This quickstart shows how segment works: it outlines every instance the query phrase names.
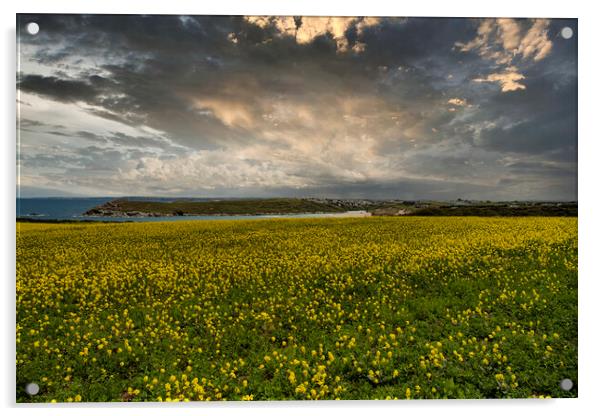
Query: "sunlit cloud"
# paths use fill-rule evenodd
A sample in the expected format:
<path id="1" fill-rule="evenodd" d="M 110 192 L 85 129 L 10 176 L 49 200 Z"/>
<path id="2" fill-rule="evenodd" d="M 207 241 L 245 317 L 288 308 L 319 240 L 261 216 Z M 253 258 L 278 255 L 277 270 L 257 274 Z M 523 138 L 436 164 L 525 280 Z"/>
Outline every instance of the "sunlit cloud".
<path id="1" fill-rule="evenodd" d="M 527 89 L 525 85 L 519 82 L 525 79 L 524 75 L 517 72 L 515 67 L 509 67 L 505 72 L 501 73 L 496 73 L 490 74 L 485 78 L 475 78 L 474 81 L 477 82 L 491 82 L 499 84 L 502 92 L 514 91 Z"/>
<path id="2" fill-rule="evenodd" d="M 466 106 L 467 104 L 466 100 L 465 99 L 454 97 L 456 98 L 450 98 L 448 101 L 448 103 L 456 106 Z"/>
<path id="3" fill-rule="evenodd" d="M 342 53 L 347 52 L 350 48 L 349 42 L 346 36 L 346 32 L 352 27 L 357 31 L 358 35 L 362 35 L 363 31 L 370 27 L 380 24 L 380 18 L 370 17 L 365 18 L 359 17 L 293 17 L 289 16 L 279 17 L 257 16 L 245 16 L 246 20 L 264 29 L 273 26 L 281 36 L 292 36 L 300 44 L 307 44 L 313 41 L 320 36 L 331 35 L 336 43 L 336 48 L 337 52 Z M 351 48 L 355 53 L 360 53 L 365 50 L 366 44 L 361 42 L 355 42 Z"/>
<path id="4" fill-rule="evenodd" d="M 477 30 L 477 36 L 467 43 L 456 42 L 455 47 L 462 52 L 475 52 L 484 59 L 493 62 L 497 67 L 497 72 L 490 74 L 484 78 L 477 78 L 476 82 L 499 82 L 502 92 L 521 90 L 527 89 L 525 84 L 517 82 L 526 78 L 517 67 L 522 65 L 526 61 L 540 61 L 549 55 L 554 44 L 548 37 L 549 19 L 533 19 L 527 22 L 514 19 L 503 18 L 501 19 L 485 19 L 481 21 Z"/>

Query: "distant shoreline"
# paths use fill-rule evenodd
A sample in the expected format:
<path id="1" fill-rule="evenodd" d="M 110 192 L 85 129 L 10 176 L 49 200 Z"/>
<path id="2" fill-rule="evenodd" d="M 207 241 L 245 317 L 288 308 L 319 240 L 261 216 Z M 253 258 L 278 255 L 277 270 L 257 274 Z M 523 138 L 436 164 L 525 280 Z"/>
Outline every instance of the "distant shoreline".
<path id="1" fill-rule="evenodd" d="M 435 202 L 354 200 L 350 199 L 316 199 L 272 198 L 265 199 L 194 201 L 187 200 L 161 201 L 116 199 L 95 207 L 85 212 L 83 216 L 100 218 L 132 218 L 155 217 L 196 216 L 246 216 L 269 215 L 311 214 L 341 214 L 361 211 L 367 213 L 363 216 L 577 216 L 578 206 L 576 202 L 510 202 L 506 203 L 473 201 Z"/>
<path id="2" fill-rule="evenodd" d="M 146 221 L 136 221 L 136 219 L 145 218 L 155 218 L 158 220 L 177 217 L 186 220 L 188 216 L 192 220 L 204 220 L 197 217 L 205 217 L 205 219 L 222 219 L 226 220 L 231 219 L 242 220 L 242 217 L 250 219 L 299 219 L 332 218 L 360 218 L 372 216 L 368 211 L 348 211 L 340 213 L 306 213 L 284 214 L 251 214 L 237 215 L 233 214 L 197 215 L 190 214 L 181 216 L 121 216 L 117 215 L 111 216 L 82 216 L 77 218 L 69 219 L 47 218 L 38 216 L 26 217 L 17 217 L 15 221 L 25 223 L 123 223 L 144 222 Z"/>
<path id="3" fill-rule="evenodd" d="M 212 220 L 237 218 L 242 219 L 260 217 L 314 217 L 417 216 L 442 216 L 521 217 L 525 216 L 558 217 L 575 217 L 579 214 L 577 202 L 531 201 L 500 202 L 459 200 L 453 201 L 423 201 L 393 200 L 296 198 L 242 199 L 178 199 L 122 198 L 116 199 L 102 198 L 82 199 L 72 198 L 59 200 L 50 198 L 32 201 L 17 199 L 17 221 L 22 222 L 132 222 L 192 220 Z"/>

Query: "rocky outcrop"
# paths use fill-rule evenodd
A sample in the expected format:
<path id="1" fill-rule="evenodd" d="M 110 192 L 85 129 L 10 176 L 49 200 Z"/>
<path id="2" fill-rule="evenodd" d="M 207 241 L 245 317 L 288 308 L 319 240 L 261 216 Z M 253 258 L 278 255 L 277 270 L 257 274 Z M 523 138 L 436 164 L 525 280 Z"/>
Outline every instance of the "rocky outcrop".
<path id="1" fill-rule="evenodd" d="M 100 217 L 157 217 L 179 215 L 184 215 L 180 213 L 167 214 L 155 212 L 127 211 L 123 209 L 118 200 L 113 200 L 102 205 L 91 209 L 83 213 L 83 216 Z"/>
<path id="2" fill-rule="evenodd" d="M 181 214 L 165 214 L 154 212 L 127 211 L 122 211 L 100 208 L 94 208 L 87 211 L 82 216 L 103 217 L 157 217 L 179 215 Z"/>

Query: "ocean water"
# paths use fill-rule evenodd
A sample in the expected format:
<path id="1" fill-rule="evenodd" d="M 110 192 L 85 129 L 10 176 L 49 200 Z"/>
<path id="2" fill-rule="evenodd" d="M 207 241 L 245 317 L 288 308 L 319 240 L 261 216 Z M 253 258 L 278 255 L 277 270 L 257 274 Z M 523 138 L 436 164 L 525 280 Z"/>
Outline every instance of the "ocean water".
<path id="1" fill-rule="evenodd" d="M 295 214 L 277 215 L 203 216 L 177 216 L 155 217 L 129 217 L 125 218 L 115 217 L 90 217 L 84 216 L 81 214 L 94 207 L 105 203 L 115 198 L 107 197 L 99 197 L 97 198 L 17 198 L 17 218 L 27 218 L 43 220 L 74 220 L 97 221 L 132 222 L 182 221 L 183 220 L 217 220 L 246 219 L 279 218 L 309 218 L 332 217 L 364 216 L 362 211 L 337 214 Z M 206 200 L 208 199 L 195 198 L 195 200 Z M 169 200 L 162 198 L 156 198 L 163 200 Z"/>
<path id="2" fill-rule="evenodd" d="M 95 206 L 103 204 L 113 199 L 109 197 L 103 198 L 17 198 L 17 217 L 59 220 L 70 220 L 82 218 L 82 214 Z"/>

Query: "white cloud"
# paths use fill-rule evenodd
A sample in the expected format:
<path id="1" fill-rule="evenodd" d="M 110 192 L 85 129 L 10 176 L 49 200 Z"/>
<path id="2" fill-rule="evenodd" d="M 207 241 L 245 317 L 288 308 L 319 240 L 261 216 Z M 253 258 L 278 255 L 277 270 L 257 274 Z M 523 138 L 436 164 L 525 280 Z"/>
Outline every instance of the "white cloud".
<path id="1" fill-rule="evenodd" d="M 509 51 L 513 51 L 519 46 L 521 37 L 521 29 L 517 22 L 514 19 L 502 18 L 496 20 L 499 30 L 499 35 L 498 42 L 500 39 L 505 50 Z"/>
<path id="2" fill-rule="evenodd" d="M 524 58 L 528 58 L 532 57 L 534 61 L 538 61 L 546 57 L 551 52 L 553 45 L 547 36 L 549 20 L 540 19 L 535 21 L 533 25 L 522 39 L 518 48 L 518 53 L 521 53 Z"/>
<path id="3" fill-rule="evenodd" d="M 531 19 L 531 26 L 525 33 L 520 24 L 515 19 L 486 19 L 482 20 L 477 30 L 477 36 L 472 40 L 466 43 L 456 42 L 455 47 L 462 52 L 476 51 L 482 57 L 502 64 L 511 62 L 519 55 L 524 59 L 531 58 L 536 61 L 545 58 L 551 51 L 553 44 L 548 38 L 549 19 Z"/>
<path id="4" fill-rule="evenodd" d="M 365 49 L 365 45 L 359 41 L 350 46 L 345 33 L 350 27 L 355 26 L 357 32 L 360 37 L 365 29 L 380 24 L 380 18 L 370 17 L 363 18 L 359 17 L 315 17 L 309 16 L 301 17 L 299 22 L 296 22 L 294 17 L 289 16 L 279 17 L 257 16 L 244 16 L 247 21 L 263 28 L 273 25 L 281 36 L 293 36 L 299 44 L 304 44 L 311 43 L 316 37 L 331 34 L 336 43 L 338 53 L 343 53 L 351 50 L 356 53 L 362 53 Z"/>
<path id="5" fill-rule="evenodd" d="M 164 186 L 169 188 L 200 189 L 266 187 L 277 185 L 291 187 L 299 187 L 304 186 L 303 181 L 288 172 L 285 165 L 280 163 L 277 159 L 258 161 L 245 159 L 242 153 L 236 153 L 224 150 L 214 150 L 210 151 L 198 151 L 170 159 L 163 159 L 155 157 L 145 157 L 137 161 L 131 161 L 129 169 L 117 173 L 113 179 L 120 180 L 126 184 L 152 183 L 156 186 Z"/>
<path id="6" fill-rule="evenodd" d="M 530 19 L 531 26 L 526 31 L 516 19 L 501 18 L 499 19 L 483 19 L 478 27 L 476 37 L 467 43 L 456 42 L 455 47 L 462 52 L 475 52 L 484 59 L 493 62 L 497 66 L 496 71 L 483 78 L 476 78 L 476 82 L 496 82 L 500 84 L 502 92 L 527 89 L 525 85 L 517 82 L 526 78 L 516 67 L 530 61 L 537 62 L 549 55 L 554 44 L 548 38 L 549 19 Z"/>
<path id="7" fill-rule="evenodd" d="M 195 108 L 199 114 L 208 115 L 212 116 L 220 120 L 225 125 L 229 127 L 234 127 L 249 128 L 253 127 L 254 122 L 254 118 L 250 110 L 247 105 L 236 100 L 231 99 L 209 98 L 195 100 Z"/>
<path id="8" fill-rule="evenodd" d="M 466 100 L 465 99 L 454 97 L 456 98 L 450 98 L 448 101 L 448 103 L 456 106 L 466 106 L 467 104 Z"/>
<path id="9" fill-rule="evenodd" d="M 494 28 L 494 19 L 484 19 L 482 21 L 477 29 L 477 36 L 472 40 L 466 43 L 456 42 L 455 46 L 462 52 L 468 52 L 474 50 L 483 51 L 488 41 L 490 34 Z"/>
<path id="10" fill-rule="evenodd" d="M 515 67 L 509 67 L 505 72 L 489 74 L 486 78 L 477 78 L 473 80 L 476 82 L 494 82 L 499 84 L 502 92 L 506 92 L 526 89 L 525 85 L 518 82 L 526 78 L 523 75 L 517 72 Z"/>
<path id="11" fill-rule="evenodd" d="M 228 34 L 227 39 L 231 42 L 235 44 L 239 43 L 238 42 L 238 38 L 237 38 L 235 33 L 232 32 Z"/>

